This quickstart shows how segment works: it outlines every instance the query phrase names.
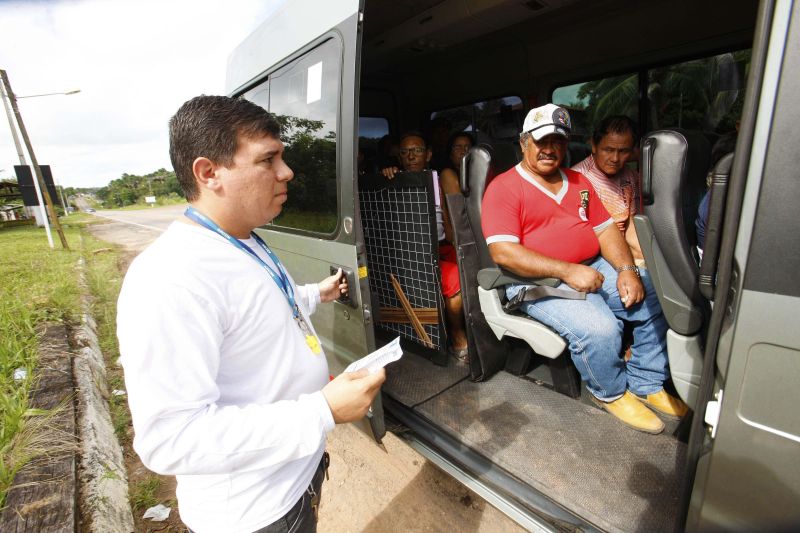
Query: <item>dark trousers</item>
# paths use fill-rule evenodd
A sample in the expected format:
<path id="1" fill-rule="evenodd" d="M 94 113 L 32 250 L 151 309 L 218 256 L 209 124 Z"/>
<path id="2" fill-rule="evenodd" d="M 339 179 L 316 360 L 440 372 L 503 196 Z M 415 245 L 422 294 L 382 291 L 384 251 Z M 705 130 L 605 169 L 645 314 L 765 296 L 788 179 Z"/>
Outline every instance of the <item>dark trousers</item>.
<path id="1" fill-rule="evenodd" d="M 316 533 L 317 525 L 317 513 L 321 496 L 321 488 L 329 462 L 329 454 L 325 452 L 309 486 L 294 506 L 282 517 L 271 524 L 253 533 Z"/>

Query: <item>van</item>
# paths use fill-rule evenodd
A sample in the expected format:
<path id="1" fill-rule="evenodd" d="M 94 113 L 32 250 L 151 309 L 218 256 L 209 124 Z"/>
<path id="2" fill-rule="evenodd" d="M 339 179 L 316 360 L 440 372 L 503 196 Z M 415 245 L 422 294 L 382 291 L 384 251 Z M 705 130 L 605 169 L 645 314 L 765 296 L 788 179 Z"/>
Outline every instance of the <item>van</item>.
<path id="1" fill-rule="evenodd" d="M 538 531 L 777 530 L 800 526 L 800 321 L 800 178 L 800 96 L 795 87 L 800 69 L 800 10 L 789 0 L 626 1 L 620 0 L 425 0 L 386 2 L 375 0 L 294 0 L 285 3 L 230 54 L 226 92 L 251 100 L 272 112 L 282 124 L 285 158 L 296 174 L 283 214 L 259 231 L 300 283 L 312 282 L 342 267 L 350 282 L 350 296 L 318 310 L 312 319 L 335 375 L 355 360 L 400 336 L 405 356 L 387 367 L 387 380 L 362 425 L 379 444 L 387 431 L 397 431 L 414 448 L 528 529 Z M 673 389 L 692 409 L 690 416 L 656 436 L 632 431 L 589 403 L 562 340 L 546 327 L 498 308 L 502 295 L 486 278 L 475 211 L 482 182 L 519 161 L 518 137 L 526 111 L 549 101 L 567 108 L 572 115 L 571 164 L 587 156 L 592 127 L 606 115 L 624 113 L 635 119 L 643 132 L 638 163 L 643 182 L 643 205 L 635 223 L 670 331 L 667 339 Z M 375 172 L 392 159 L 386 141 L 411 128 L 428 132 L 435 152 L 441 153 L 439 131 L 469 131 L 478 143 L 462 162 L 463 198 L 447 197 L 454 223 L 470 353 L 468 364 L 449 357 L 435 245 L 436 190 L 431 172 L 415 173 L 388 185 Z M 699 198 L 710 183 L 713 191 L 703 261 L 695 249 L 693 224 Z M 710 148 L 724 135 L 736 135 L 735 151 L 712 165 Z"/>

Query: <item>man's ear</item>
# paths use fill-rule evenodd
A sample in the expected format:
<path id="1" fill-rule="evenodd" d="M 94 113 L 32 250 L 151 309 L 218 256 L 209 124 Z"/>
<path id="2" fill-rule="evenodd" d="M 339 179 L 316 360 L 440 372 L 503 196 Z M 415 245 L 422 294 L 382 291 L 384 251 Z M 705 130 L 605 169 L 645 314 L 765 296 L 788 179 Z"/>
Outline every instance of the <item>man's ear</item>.
<path id="1" fill-rule="evenodd" d="M 220 180 L 217 176 L 218 165 L 206 157 L 198 157 L 193 161 L 192 168 L 194 176 L 200 189 L 206 189 L 215 190 L 221 186 Z"/>
<path id="2" fill-rule="evenodd" d="M 429 148 L 427 148 L 426 153 L 426 163 L 429 163 L 432 157 L 432 150 Z"/>

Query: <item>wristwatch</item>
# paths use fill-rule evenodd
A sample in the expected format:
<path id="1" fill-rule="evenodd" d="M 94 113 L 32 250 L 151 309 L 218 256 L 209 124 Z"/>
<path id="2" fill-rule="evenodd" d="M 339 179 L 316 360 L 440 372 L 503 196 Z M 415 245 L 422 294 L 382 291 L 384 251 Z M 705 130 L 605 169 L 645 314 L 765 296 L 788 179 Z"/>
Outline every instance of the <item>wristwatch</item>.
<path id="1" fill-rule="evenodd" d="M 623 271 L 632 271 L 638 276 L 636 277 L 640 277 L 640 274 L 638 266 L 634 265 L 622 265 L 620 266 L 615 268 L 615 272 L 619 273 Z"/>

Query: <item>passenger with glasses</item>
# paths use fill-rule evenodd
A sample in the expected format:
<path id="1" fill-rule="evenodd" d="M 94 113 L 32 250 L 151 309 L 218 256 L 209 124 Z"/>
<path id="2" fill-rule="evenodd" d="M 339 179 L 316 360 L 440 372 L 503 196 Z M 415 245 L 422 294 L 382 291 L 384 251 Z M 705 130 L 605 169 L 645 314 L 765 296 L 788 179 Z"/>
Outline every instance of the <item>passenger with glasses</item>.
<path id="1" fill-rule="evenodd" d="M 453 235 L 452 227 L 444 209 L 444 200 L 437 173 L 434 170 L 434 183 L 439 187 L 436 209 L 437 227 L 439 242 L 439 260 L 442 282 L 442 291 L 445 301 L 447 325 L 451 342 L 450 353 L 459 360 L 468 361 L 468 344 L 464 324 L 460 282 L 455 249 L 452 245 Z M 420 132 L 411 131 L 404 134 L 400 140 L 399 156 L 402 170 L 397 167 L 384 168 L 380 173 L 388 180 L 393 180 L 401 171 L 418 172 L 427 169 L 433 153 Z"/>

